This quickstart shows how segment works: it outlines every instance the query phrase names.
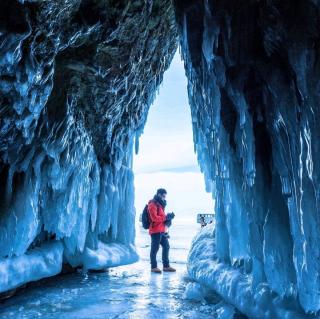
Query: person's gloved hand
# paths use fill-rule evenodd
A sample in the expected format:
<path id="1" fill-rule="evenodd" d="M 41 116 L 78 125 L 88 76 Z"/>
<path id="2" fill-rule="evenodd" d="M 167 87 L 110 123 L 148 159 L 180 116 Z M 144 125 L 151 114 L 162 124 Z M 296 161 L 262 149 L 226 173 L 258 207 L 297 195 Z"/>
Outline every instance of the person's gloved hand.
<path id="1" fill-rule="evenodd" d="M 171 221 L 175 216 L 176 215 L 172 212 L 173 213 L 168 213 L 166 217 L 167 222 L 168 221 Z"/>

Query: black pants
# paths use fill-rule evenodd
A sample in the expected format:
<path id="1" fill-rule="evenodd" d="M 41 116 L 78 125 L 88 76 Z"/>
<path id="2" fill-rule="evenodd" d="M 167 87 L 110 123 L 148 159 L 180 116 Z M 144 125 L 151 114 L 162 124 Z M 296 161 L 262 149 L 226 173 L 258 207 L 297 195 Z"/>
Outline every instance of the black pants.
<path id="1" fill-rule="evenodd" d="M 151 249 L 150 254 L 151 268 L 156 268 L 157 266 L 157 260 L 156 258 L 158 250 L 160 245 L 162 246 L 162 257 L 163 267 L 169 267 L 169 249 L 170 247 L 168 239 L 165 234 L 166 233 L 154 233 L 156 234 L 151 234 Z"/>

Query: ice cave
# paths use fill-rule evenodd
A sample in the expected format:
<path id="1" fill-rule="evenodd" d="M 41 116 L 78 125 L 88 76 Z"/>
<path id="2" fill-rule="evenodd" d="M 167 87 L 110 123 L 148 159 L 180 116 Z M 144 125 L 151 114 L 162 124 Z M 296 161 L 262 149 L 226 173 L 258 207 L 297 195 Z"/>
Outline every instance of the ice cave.
<path id="1" fill-rule="evenodd" d="M 80 267 L 97 270 L 137 262 L 138 256 L 135 247 L 135 218 L 132 158 L 139 150 L 139 139 L 143 133 L 149 108 L 177 49 L 183 58 L 188 84 L 188 95 L 192 118 L 194 147 L 207 190 L 215 199 L 215 227 L 199 233 L 194 239 L 188 258 L 188 273 L 194 282 L 215 292 L 227 303 L 249 318 L 320 318 L 320 130 L 317 122 L 320 118 L 320 0 L 129 0 L 0 0 L 0 294 L 7 293 L 29 282 L 57 275 L 69 268 Z"/>

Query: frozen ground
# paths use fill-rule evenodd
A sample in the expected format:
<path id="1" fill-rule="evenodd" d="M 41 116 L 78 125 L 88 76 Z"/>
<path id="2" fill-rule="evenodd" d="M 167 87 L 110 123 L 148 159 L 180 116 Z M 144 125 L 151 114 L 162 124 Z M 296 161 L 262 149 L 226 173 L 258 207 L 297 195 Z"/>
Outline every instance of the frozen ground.
<path id="1" fill-rule="evenodd" d="M 212 318 L 227 318 L 227 308 L 221 306 L 217 297 L 213 295 L 202 301 L 195 301 L 184 299 L 184 293 L 189 281 L 186 277 L 186 259 L 192 238 L 199 229 L 197 224 L 189 222 L 181 222 L 170 229 L 171 237 L 171 265 L 177 268 L 177 273 L 151 274 L 149 270 L 149 237 L 145 230 L 137 226 L 137 238 L 136 243 L 141 257 L 140 261 L 132 265 L 113 268 L 105 273 L 90 273 L 86 275 L 78 273 L 51 278 L 33 285 L 0 305 L 0 318 L 57 318 L 61 319 L 102 318 L 143 318 L 147 319 L 174 318 L 195 318 L 199 319 Z M 198 292 L 192 292 L 188 294 L 190 296 Z"/>

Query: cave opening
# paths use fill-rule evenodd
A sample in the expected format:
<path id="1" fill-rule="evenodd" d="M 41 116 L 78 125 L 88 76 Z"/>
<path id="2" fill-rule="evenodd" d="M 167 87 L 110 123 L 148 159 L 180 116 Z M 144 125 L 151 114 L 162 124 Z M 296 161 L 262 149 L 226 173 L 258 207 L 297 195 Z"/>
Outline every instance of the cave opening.
<path id="1" fill-rule="evenodd" d="M 177 50 L 169 68 L 164 74 L 163 81 L 158 94 L 150 108 L 144 131 L 139 140 L 139 152 L 134 156 L 133 163 L 135 194 L 136 222 L 136 242 L 137 248 L 148 246 L 150 240 L 147 231 L 143 229 L 141 222 L 141 214 L 144 207 L 155 194 L 158 188 L 164 188 L 168 191 L 166 213 L 173 211 L 176 215 L 173 224 L 168 230 L 171 235 L 170 245 L 174 248 L 178 246 L 184 248 L 178 258 L 180 262 L 186 262 L 188 250 L 192 239 L 200 227 L 197 221 L 197 214 L 214 214 L 214 200 L 211 193 L 206 192 L 204 179 L 197 162 L 197 158 L 194 149 L 192 126 L 192 120 L 187 93 L 187 82 L 183 62 L 180 56 L 179 50 Z M 146 256 L 149 252 L 140 249 L 140 254 Z M 172 261 L 177 262 L 176 253 Z"/>

